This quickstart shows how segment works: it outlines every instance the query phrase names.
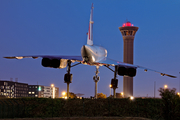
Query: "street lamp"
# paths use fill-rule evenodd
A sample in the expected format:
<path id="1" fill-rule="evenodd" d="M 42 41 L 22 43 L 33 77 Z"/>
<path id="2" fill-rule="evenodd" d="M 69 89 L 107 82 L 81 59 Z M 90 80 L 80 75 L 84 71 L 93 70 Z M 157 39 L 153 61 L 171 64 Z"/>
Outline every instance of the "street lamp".
<path id="1" fill-rule="evenodd" d="M 67 99 L 67 95 L 65 91 L 63 91 L 62 94 L 62 98 Z"/>
<path id="2" fill-rule="evenodd" d="M 132 100 L 135 98 L 132 96 L 129 98 Z"/>
<path id="3" fill-rule="evenodd" d="M 179 73 L 179 93 L 180 91 L 180 71 Z"/>
<path id="4" fill-rule="evenodd" d="M 124 94 L 125 93 L 121 92 L 121 95 L 124 99 Z"/>
<path id="5" fill-rule="evenodd" d="M 63 91 L 62 94 L 64 97 L 66 94 L 66 92 Z"/>
<path id="6" fill-rule="evenodd" d="M 109 88 L 110 86 L 110 97 L 111 95 L 111 91 L 112 85 L 110 83 Z"/>
<path id="7" fill-rule="evenodd" d="M 164 85 L 165 90 L 167 87 L 168 89 L 168 85 Z"/>
<path id="8" fill-rule="evenodd" d="M 55 98 L 55 89 L 54 84 L 51 84 L 52 90 L 52 98 Z"/>

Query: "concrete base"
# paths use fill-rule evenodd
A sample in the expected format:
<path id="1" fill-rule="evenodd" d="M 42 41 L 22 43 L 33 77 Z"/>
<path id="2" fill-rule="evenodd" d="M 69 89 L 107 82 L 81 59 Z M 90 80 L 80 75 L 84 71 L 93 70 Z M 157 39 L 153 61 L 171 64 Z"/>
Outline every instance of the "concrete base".
<path id="1" fill-rule="evenodd" d="M 133 96 L 133 77 L 128 77 L 124 76 L 123 79 L 123 88 L 124 98 L 127 98 Z"/>

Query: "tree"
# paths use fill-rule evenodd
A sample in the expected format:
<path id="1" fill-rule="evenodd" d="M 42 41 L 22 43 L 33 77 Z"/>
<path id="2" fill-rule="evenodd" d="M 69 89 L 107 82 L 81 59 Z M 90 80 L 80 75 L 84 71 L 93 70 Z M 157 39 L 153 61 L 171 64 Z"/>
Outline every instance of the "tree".
<path id="1" fill-rule="evenodd" d="M 97 93 L 97 98 L 106 98 L 106 95 L 102 93 Z"/>
<path id="2" fill-rule="evenodd" d="M 179 104 L 180 100 L 179 97 L 176 93 L 176 89 L 175 88 L 171 89 L 165 89 L 161 88 L 159 90 L 161 98 L 162 96 L 163 104 L 162 108 L 163 112 L 163 116 L 165 120 L 179 120 L 180 118 L 180 108 L 179 110 L 180 102 Z"/>
<path id="3" fill-rule="evenodd" d="M 69 97 L 72 98 L 77 98 L 77 97 L 73 92 L 69 92 Z"/>

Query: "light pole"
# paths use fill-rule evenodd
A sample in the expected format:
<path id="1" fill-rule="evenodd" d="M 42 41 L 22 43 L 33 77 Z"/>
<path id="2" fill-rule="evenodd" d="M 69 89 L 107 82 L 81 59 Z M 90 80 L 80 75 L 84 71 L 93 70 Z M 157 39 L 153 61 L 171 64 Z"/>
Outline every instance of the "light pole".
<path id="1" fill-rule="evenodd" d="M 121 92 L 122 98 L 124 98 L 124 94 L 125 93 Z"/>
<path id="2" fill-rule="evenodd" d="M 66 92 L 64 90 L 62 93 L 62 98 L 63 98 L 67 99 Z"/>
<path id="3" fill-rule="evenodd" d="M 179 93 L 180 91 L 180 71 L 179 73 Z"/>
<path id="4" fill-rule="evenodd" d="M 167 89 L 168 87 L 168 85 L 164 85 L 164 88 Z"/>
<path id="5" fill-rule="evenodd" d="M 51 84 L 52 90 L 52 97 L 54 100 L 55 96 L 55 89 L 54 84 Z"/>
<path id="6" fill-rule="evenodd" d="M 111 96 L 111 91 L 112 85 L 111 84 L 109 85 L 110 89 L 110 98 Z"/>
<path id="7" fill-rule="evenodd" d="M 131 95 L 130 100 L 133 100 L 135 98 L 132 96 Z"/>
<path id="8" fill-rule="evenodd" d="M 156 81 L 154 81 L 154 97 L 155 99 L 156 89 Z"/>

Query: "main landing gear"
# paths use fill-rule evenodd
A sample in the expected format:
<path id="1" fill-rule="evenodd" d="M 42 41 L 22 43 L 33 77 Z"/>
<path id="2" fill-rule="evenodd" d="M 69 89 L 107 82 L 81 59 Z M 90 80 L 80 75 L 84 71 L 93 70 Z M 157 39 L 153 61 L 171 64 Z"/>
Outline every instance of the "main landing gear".
<path id="1" fill-rule="evenodd" d="M 71 62 L 69 59 L 67 62 L 67 72 L 64 76 L 64 82 L 67 83 L 67 100 L 69 97 L 69 86 L 71 82 L 72 84 L 72 78 L 73 76 L 70 72 L 71 67 L 75 67 L 74 66 L 81 64 L 82 63 L 78 63 L 72 66 L 71 66 Z"/>
<path id="2" fill-rule="evenodd" d="M 71 60 L 68 60 L 67 63 L 67 72 L 64 76 L 64 82 L 67 83 L 67 98 L 69 98 L 69 86 L 71 82 L 72 84 L 72 79 L 73 75 L 70 73 L 71 67 L 73 67 L 82 63 L 78 63 L 76 64 L 71 66 L 71 62 L 72 64 Z M 111 83 L 112 87 L 110 88 L 113 88 L 113 97 L 116 98 L 116 92 L 115 92 L 118 87 L 117 88 L 118 83 L 118 79 L 116 79 L 117 75 L 118 66 L 115 66 L 115 70 L 112 70 L 109 66 L 105 65 L 103 65 L 112 71 L 114 72 L 114 77 L 115 78 L 111 79 Z M 93 76 L 93 79 L 95 83 L 95 97 L 97 100 L 97 84 L 100 79 L 99 75 L 98 77 L 99 70 L 99 66 L 96 66 L 95 76 Z"/>
<path id="3" fill-rule="evenodd" d="M 112 71 L 114 72 L 114 77 L 115 78 L 111 79 L 111 88 L 113 88 L 113 98 L 116 98 L 116 90 L 118 87 L 117 88 L 118 83 L 118 79 L 116 79 L 117 77 L 118 66 L 115 66 L 115 70 L 113 70 L 108 66 L 105 65 L 105 67 L 106 67 Z"/>

